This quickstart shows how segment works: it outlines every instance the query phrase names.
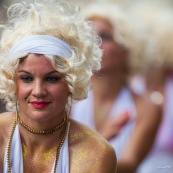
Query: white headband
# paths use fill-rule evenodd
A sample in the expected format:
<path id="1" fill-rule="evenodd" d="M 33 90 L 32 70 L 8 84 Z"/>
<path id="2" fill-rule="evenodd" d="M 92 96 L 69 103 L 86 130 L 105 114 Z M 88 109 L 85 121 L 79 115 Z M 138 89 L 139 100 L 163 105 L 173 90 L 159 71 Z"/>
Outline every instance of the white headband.
<path id="1" fill-rule="evenodd" d="M 16 42 L 10 50 L 11 57 L 14 53 L 14 57 L 17 54 L 24 54 L 33 53 L 47 55 L 54 55 L 69 59 L 72 55 L 72 49 L 70 45 L 62 40 L 59 39 L 55 37 L 47 35 L 29 35 L 31 36 L 27 36 Z"/>

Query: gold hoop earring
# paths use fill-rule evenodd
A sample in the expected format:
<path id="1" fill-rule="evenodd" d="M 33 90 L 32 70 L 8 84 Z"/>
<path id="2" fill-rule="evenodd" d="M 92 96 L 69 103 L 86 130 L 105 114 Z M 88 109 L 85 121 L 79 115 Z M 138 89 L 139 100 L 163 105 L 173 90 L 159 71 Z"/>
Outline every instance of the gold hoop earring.
<path id="1" fill-rule="evenodd" d="M 66 110 L 66 114 L 67 120 L 70 116 L 72 107 L 73 98 L 72 100 L 72 94 L 70 94 L 68 98 L 67 108 Z"/>
<path id="2" fill-rule="evenodd" d="M 15 105 L 16 109 L 16 122 L 18 122 L 18 104 L 17 100 Z"/>

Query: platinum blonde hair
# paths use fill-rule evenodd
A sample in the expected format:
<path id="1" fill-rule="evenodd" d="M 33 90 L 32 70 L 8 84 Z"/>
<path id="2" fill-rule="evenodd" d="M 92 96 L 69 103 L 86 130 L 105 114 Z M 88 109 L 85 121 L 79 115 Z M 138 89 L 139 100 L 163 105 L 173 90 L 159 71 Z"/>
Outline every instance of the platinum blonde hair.
<path id="1" fill-rule="evenodd" d="M 14 107 L 16 101 L 15 72 L 17 68 L 20 63 L 20 59 L 14 60 L 10 57 L 9 59 L 9 51 L 12 46 L 19 40 L 26 36 L 33 35 L 48 35 L 56 37 L 66 42 L 71 46 L 72 50 L 72 57 L 68 59 L 61 57 L 45 55 L 56 69 L 65 76 L 64 79 L 66 82 L 73 99 L 78 100 L 84 99 L 87 95 L 87 91 L 90 83 L 90 79 L 94 71 L 98 70 L 100 68 L 100 64 L 102 53 L 101 49 L 99 48 L 100 40 L 92 26 L 73 8 L 67 3 L 63 1 L 58 1 L 54 0 L 50 1 L 36 0 L 30 3 L 26 2 L 17 3 L 9 7 L 8 12 L 8 24 L 0 27 L 4 29 L 1 36 L 0 49 L 0 97 L 4 99 L 7 103 L 7 109 L 11 111 Z"/>
<path id="2" fill-rule="evenodd" d="M 106 19 L 112 26 L 113 27 L 114 35 L 114 40 L 128 50 L 129 53 L 128 64 L 131 72 L 136 72 L 140 70 L 142 65 L 141 63 L 141 59 L 145 59 L 143 58 L 147 56 L 147 57 L 151 56 L 151 52 L 153 51 L 153 47 L 152 40 L 148 38 L 148 30 L 144 23 L 139 20 L 128 12 L 121 6 L 114 2 L 108 2 L 110 3 L 97 1 L 96 2 L 84 7 L 82 11 L 82 13 L 85 17 L 89 19 L 94 17 L 98 17 Z"/>
<path id="3" fill-rule="evenodd" d="M 151 55 L 153 56 L 147 56 L 143 58 L 145 59 L 141 59 L 141 64 L 143 61 L 143 66 L 144 72 L 147 72 L 148 70 L 152 70 L 153 67 L 159 67 L 167 69 L 172 69 L 173 71 L 173 22 L 172 24 L 173 18 L 173 12 L 171 7 L 165 6 L 163 3 L 165 2 L 159 3 L 144 2 L 135 5 L 131 8 L 130 12 L 141 20 L 148 28 L 149 33 L 148 38 L 152 39 L 153 41 L 153 45 L 154 49 Z"/>

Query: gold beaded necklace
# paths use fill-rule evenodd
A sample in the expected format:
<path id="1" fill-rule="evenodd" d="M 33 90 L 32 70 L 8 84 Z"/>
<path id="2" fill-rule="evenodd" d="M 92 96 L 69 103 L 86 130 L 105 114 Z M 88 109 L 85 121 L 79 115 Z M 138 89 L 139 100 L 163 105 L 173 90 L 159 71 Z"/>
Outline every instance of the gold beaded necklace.
<path id="1" fill-rule="evenodd" d="M 47 130 L 37 130 L 33 129 L 24 123 L 20 118 L 17 112 L 17 116 L 16 114 L 17 118 L 17 120 L 24 128 L 30 132 L 35 134 L 42 135 L 52 134 L 58 130 L 64 125 L 67 120 L 67 116 L 65 116 L 64 121 L 60 124 L 56 126 L 51 129 Z"/>
<path id="2" fill-rule="evenodd" d="M 68 128 L 68 121 L 67 116 L 64 121 L 62 122 L 64 122 L 62 126 L 61 124 L 61 128 L 64 124 L 65 125 L 64 134 L 63 134 L 59 144 L 57 148 L 55 160 L 54 173 L 56 173 L 56 169 L 58 164 L 58 161 L 60 153 L 61 148 L 63 145 L 67 134 Z M 12 173 L 11 165 L 10 161 L 10 157 L 11 149 L 12 139 L 14 132 L 16 126 L 18 122 L 18 117 L 17 115 L 17 120 L 14 121 L 10 136 L 9 137 L 7 148 L 7 161 L 8 173 Z M 35 131 L 34 132 L 29 130 L 28 128 L 28 130 L 32 133 L 37 134 L 41 134 L 42 136 L 42 133 L 34 133 Z M 51 133 L 46 133 L 49 134 L 53 134 Z"/>

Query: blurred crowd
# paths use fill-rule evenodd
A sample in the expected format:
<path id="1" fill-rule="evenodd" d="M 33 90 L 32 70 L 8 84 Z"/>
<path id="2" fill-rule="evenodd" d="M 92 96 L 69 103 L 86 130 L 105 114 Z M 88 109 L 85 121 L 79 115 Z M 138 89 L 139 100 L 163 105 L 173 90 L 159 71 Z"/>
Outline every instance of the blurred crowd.
<path id="1" fill-rule="evenodd" d="M 171 173 L 173 168 L 173 2 L 168 0 L 157 0 L 150 1 L 134 0 L 90 1 L 69 0 L 74 6 L 78 6 L 81 13 L 94 27 L 100 36 L 100 45 L 103 50 L 103 54 L 102 67 L 100 71 L 95 73 L 92 78 L 91 85 L 88 96 L 84 101 L 76 102 L 72 105 L 71 117 L 87 125 L 98 132 L 106 138 L 115 149 L 117 155 L 118 163 L 117 173 Z M 1 8 L 0 13 L 0 19 L 2 24 L 7 18 L 5 15 L 5 7 L 10 1 L 0 1 Z M 5 111 L 4 103 L 1 100 L 1 112 Z"/>

